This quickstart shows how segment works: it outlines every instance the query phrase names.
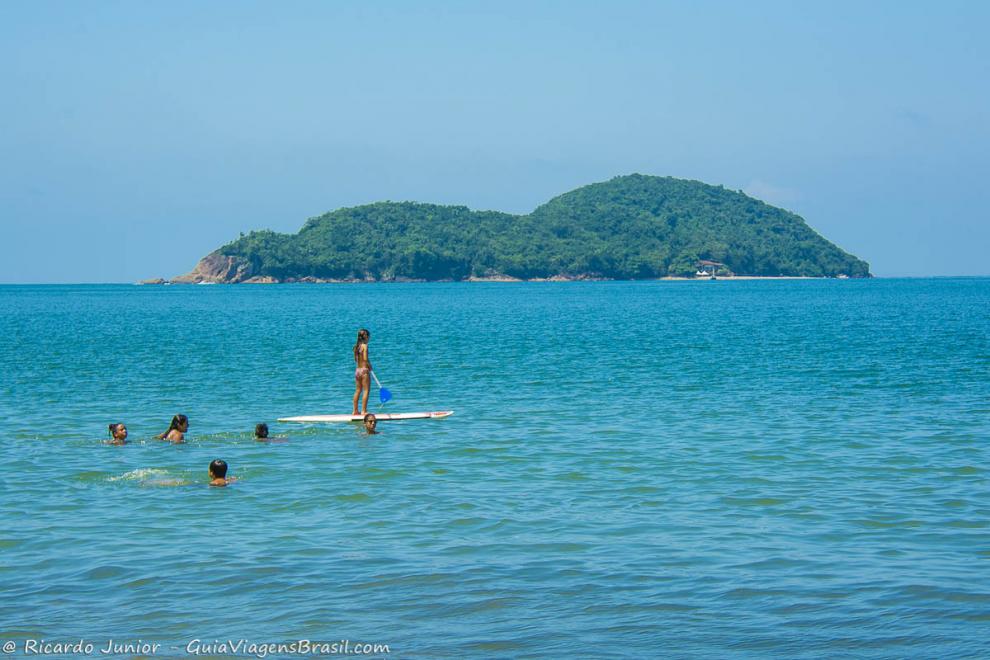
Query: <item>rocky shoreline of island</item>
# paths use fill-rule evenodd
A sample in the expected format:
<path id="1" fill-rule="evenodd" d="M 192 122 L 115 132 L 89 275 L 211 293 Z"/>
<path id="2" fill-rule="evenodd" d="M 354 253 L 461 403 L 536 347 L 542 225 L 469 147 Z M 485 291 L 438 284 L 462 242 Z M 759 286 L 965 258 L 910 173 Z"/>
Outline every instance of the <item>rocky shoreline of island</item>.
<path id="1" fill-rule="evenodd" d="M 308 277 L 280 280 L 268 276 L 256 277 L 234 282 L 204 279 L 196 281 L 190 281 L 185 278 L 168 279 L 162 278 L 153 278 L 137 281 L 136 285 L 208 285 L 223 284 L 227 285 L 254 284 L 365 284 L 384 283 L 450 283 L 454 282 L 483 283 L 597 282 L 622 281 L 634 281 L 603 277 L 592 274 L 583 275 L 559 275 L 547 278 L 534 278 L 524 279 L 503 275 L 498 275 L 479 277 L 470 277 L 459 280 L 446 279 L 432 280 L 399 277 L 391 279 L 359 278 L 347 278 L 341 279 Z M 715 277 L 705 276 L 685 277 L 667 276 L 636 281 L 749 281 L 818 280 L 837 279 L 865 279 L 842 277 L 780 276 L 728 275 Z"/>

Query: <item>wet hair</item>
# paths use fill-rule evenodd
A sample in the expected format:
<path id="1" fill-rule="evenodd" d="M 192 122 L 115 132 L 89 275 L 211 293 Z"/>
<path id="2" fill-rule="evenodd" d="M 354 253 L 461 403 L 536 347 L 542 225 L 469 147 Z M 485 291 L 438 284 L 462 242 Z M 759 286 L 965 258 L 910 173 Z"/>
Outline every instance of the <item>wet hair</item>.
<path id="1" fill-rule="evenodd" d="M 266 423 L 258 423 L 255 428 L 255 436 L 258 438 L 267 438 L 269 433 L 268 427 Z"/>
<path id="2" fill-rule="evenodd" d="M 228 467 L 227 463 L 221 459 L 214 459 L 209 466 L 209 471 L 213 478 L 225 478 Z"/>
<path id="3" fill-rule="evenodd" d="M 364 416 L 363 420 L 366 424 L 369 420 L 375 420 L 377 423 L 377 419 L 376 416 L 372 413 L 368 413 Z"/>
<path id="4" fill-rule="evenodd" d="M 182 414 L 175 414 L 172 419 L 169 428 L 158 436 L 159 439 L 163 439 L 173 430 L 179 430 L 181 426 L 186 425 L 188 428 L 188 419 L 186 415 Z"/>
<path id="5" fill-rule="evenodd" d="M 110 438 L 114 438 L 115 431 L 124 424 L 120 423 L 112 423 L 108 425 L 108 431 Z"/>
<path id="6" fill-rule="evenodd" d="M 353 348 L 353 352 L 355 360 L 358 360 L 360 355 L 360 346 L 367 343 L 370 338 L 370 333 L 367 329 L 361 328 L 357 334 L 357 340 Z"/>

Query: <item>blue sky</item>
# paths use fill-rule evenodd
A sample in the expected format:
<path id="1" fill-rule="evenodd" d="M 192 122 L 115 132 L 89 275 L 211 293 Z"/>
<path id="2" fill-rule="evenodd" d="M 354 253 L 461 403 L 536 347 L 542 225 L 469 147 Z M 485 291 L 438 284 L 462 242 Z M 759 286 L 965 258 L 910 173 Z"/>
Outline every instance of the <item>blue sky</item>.
<path id="1" fill-rule="evenodd" d="M 421 2 L 9 2 L 0 4 L 0 239 L 0 282 L 123 282 L 187 272 L 208 252 L 251 229 L 298 230 L 307 218 L 336 208 L 383 200 L 415 200 L 521 213 L 578 186 L 633 172 L 696 179 L 737 189 L 800 214 L 821 234 L 864 259 L 879 276 L 990 274 L 990 185 L 990 43 L 988 2 Z"/>

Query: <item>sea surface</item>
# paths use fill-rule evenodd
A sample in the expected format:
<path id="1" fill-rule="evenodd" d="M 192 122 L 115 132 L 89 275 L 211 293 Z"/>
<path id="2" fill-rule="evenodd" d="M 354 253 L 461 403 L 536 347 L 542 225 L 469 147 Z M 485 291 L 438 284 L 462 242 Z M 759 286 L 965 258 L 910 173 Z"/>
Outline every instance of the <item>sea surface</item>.
<path id="1" fill-rule="evenodd" d="M 990 278 L 780 281 L 376 284 L 233 286 L 1 286 L 0 295 L 0 641 L 91 642 L 151 640 L 162 645 L 156 657 L 185 657 L 192 642 L 288 643 L 294 640 L 387 644 L 392 658 L 990 657 Z M 379 436 L 364 436 L 357 425 L 280 425 L 279 416 L 349 412 L 353 387 L 352 344 L 360 327 L 371 330 L 370 354 L 378 376 L 394 396 L 384 411 L 455 410 L 449 419 L 382 423 Z M 177 412 L 191 419 L 186 445 L 173 445 L 153 439 Z M 207 487 L 207 465 L 222 457 L 239 480 L 226 489 Z M 131 444 L 106 446 L 108 423 L 127 423 Z M 252 437 L 259 421 L 285 441 L 259 444 Z"/>

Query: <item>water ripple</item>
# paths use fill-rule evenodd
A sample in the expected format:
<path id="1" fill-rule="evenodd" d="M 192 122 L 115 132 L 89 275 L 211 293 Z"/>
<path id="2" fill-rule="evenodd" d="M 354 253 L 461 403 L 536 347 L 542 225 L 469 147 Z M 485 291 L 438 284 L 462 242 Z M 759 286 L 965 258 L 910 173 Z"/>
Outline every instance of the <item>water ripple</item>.
<path id="1" fill-rule="evenodd" d="M 984 657 L 990 596 L 981 568 L 990 555 L 990 279 L 859 281 L 206 287 L 2 287 L 0 402 L 6 441 L 0 445 L 0 500 L 6 524 L 0 534 L 0 639 L 142 638 L 182 647 L 190 639 L 349 639 L 389 643 L 397 657 L 709 657 L 729 654 L 757 657 Z M 381 424 L 382 434 L 368 438 L 356 426 L 279 425 L 277 416 L 344 410 L 352 392 L 349 346 L 359 326 L 372 327 L 375 364 L 401 410 L 456 409 L 450 419 Z M 153 439 L 179 411 L 192 420 L 187 444 L 176 446 Z M 207 464 L 225 458 L 238 480 L 225 490 L 207 487 Z M 102 444 L 109 421 L 127 422 L 133 443 L 120 448 Z M 284 442 L 257 443 L 251 429 L 264 420 Z"/>

